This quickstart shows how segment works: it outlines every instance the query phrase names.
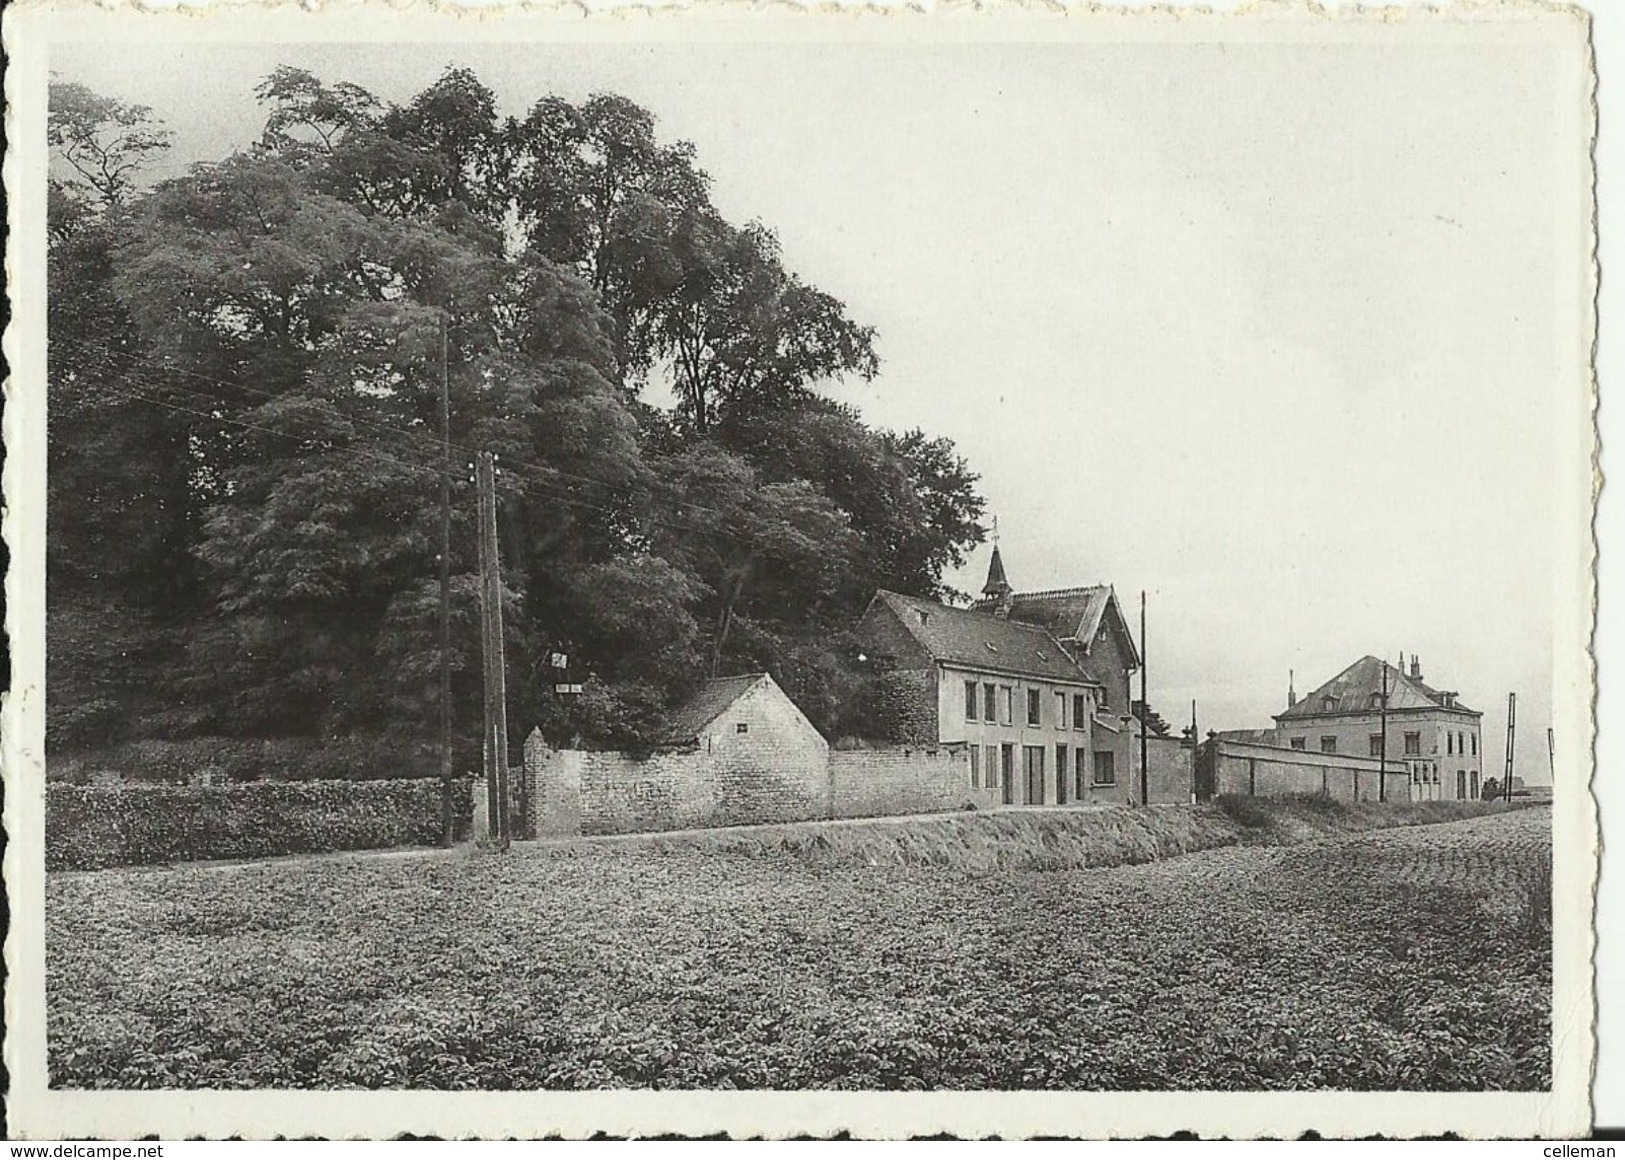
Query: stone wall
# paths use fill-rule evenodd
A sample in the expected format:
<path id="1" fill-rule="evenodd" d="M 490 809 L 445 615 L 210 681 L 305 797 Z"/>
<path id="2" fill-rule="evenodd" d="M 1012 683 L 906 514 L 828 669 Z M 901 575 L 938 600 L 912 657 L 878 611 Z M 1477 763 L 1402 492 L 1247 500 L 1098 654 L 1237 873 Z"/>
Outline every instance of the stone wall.
<path id="1" fill-rule="evenodd" d="M 997 791 L 972 787 L 964 747 L 888 748 L 782 754 L 772 764 L 746 760 L 742 752 L 694 749 L 661 752 L 642 760 L 620 753 L 553 750 L 535 733 L 526 743 L 523 776 L 527 779 L 535 834 L 539 837 L 595 835 L 935 812 L 997 806 Z"/>
<path id="2" fill-rule="evenodd" d="M 1191 802 L 1193 793 L 1192 750 L 1180 737 L 1149 734 L 1146 738 L 1147 790 L 1151 804 L 1182 804 Z M 1138 724 L 1129 725 L 1131 732 L 1129 741 L 1134 775 L 1133 791 L 1137 801 L 1139 793 L 1140 745 Z"/>
<path id="3" fill-rule="evenodd" d="M 937 812 L 972 808 L 985 809 L 999 805 L 999 791 L 972 786 L 965 747 L 949 747 L 868 749 L 831 751 L 829 758 L 833 817 L 849 818 Z"/>
<path id="4" fill-rule="evenodd" d="M 1382 795 L 1379 778 L 1382 765 L 1379 759 L 1345 754 L 1324 753 L 1214 739 L 1206 745 L 1204 786 L 1221 795 L 1272 796 L 1326 794 L 1343 800 L 1376 801 Z M 1386 768 L 1386 801 L 1410 800 L 1410 776 L 1403 762 L 1390 759 Z"/>
<path id="5" fill-rule="evenodd" d="M 935 668 L 898 669 L 877 673 L 870 679 L 868 695 L 874 699 L 874 718 L 885 722 L 885 740 L 897 745 L 934 746 L 939 739 L 938 700 L 938 676 Z"/>

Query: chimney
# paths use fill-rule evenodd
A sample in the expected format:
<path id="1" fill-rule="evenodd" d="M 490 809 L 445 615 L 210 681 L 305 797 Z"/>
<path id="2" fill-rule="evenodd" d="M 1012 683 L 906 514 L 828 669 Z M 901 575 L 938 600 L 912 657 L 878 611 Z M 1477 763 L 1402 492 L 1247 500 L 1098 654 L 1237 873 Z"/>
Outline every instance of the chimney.
<path id="1" fill-rule="evenodd" d="M 1413 653 L 1411 659 L 1410 675 L 1411 679 L 1418 681 L 1422 680 L 1422 674 L 1417 656 Z"/>
<path id="2" fill-rule="evenodd" d="M 1294 707 L 1297 701 L 1295 690 L 1295 671 L 1289 668 L 1289 684 L 1288 707 Z"/>

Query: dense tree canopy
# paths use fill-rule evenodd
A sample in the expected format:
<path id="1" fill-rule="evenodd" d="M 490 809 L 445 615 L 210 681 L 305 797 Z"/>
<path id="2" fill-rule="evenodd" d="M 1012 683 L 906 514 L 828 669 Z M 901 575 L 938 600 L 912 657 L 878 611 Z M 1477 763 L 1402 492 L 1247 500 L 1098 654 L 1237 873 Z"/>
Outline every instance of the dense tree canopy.
<path id="1" fill-rule="evenodd" d="M 828 732 L 850 727 L 851 654 L 843 635 L 877 585 L 944 596 L 943 574 L 983 537 L 976 479 L 946 440 L 876 430 L 817 391 L 835 377 L 876 375 L 875 336 L 835 297 L 799 279 L 767 226 L 723 219 L 690 144 L 661 141 L 652 114 L 619 96 L 539 100 L 523 117 L 504 119 L 475 74 L 455 68 L 402 106 L 286 66 L 260 84 L 265 128 L 255 147 L 152 184 L 140 175 L 169 139 L 152 113 L 65 82 L 52 85 L 51 140 L 58 157 L 50 198 L 50 548 L 53 744 L 95 745 L 119 738 L 189 734 L 334 736 L 387 729 L 427 740 L 434 728 L 438 665 L 439 390 L 450 395 L 454 708 L 461 742 L 477 736 L 479 673 L 470 464 L 477 448 L 497 452 L 513 722 L 588 743 L 637 745 L 668 704 L 709 673 L 769 668 Z M 581 697 L 556 697 L 544 655 L 566 650 Z M 117 666 L 74 623 L 121 641 Z M 642 400 L 658 381 L 678 403 L 667 412 Z"/>

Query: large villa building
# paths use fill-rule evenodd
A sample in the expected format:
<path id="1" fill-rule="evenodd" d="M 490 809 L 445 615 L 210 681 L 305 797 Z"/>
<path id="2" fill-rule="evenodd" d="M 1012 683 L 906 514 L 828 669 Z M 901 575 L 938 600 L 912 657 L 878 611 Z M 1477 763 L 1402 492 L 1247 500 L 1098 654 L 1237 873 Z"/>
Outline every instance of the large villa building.
<path id="1" fill-rule="evenodd" d="M 858 624 L 857 634 L 876 673 L 875 685 L 899 743 L 963 746 L 970 786 L 995 790 L 1006 804 L 1126 803 L 1135 799 L 1129 677 L 1139 663 L 1137 651 L 1109 586 L 1018 595 L 1009 585 L 996 547 L 981 601 L 967 609 L 886 591 L 877 592 Z"/>
<path id="2" fill-rule="evenodd" d="M 1412 800 L 1473 800 L 1481 797 L 1481 713 L 1459 703 L 1456 692 L 1436 690 L 1424 682 L 1419 661 L 1412 655 L 1409 671 L 1372 656 L 1365 656 L 1301 699 L 1289 692 L 1289 706 L 1275 716 L 1274 744 L 1301 750 L 1371 756 L 1384 752 L 1382 726 L 1384 689 L 1387 700 L 1386 756 L 1404 761 L 1410 774 Z"/>

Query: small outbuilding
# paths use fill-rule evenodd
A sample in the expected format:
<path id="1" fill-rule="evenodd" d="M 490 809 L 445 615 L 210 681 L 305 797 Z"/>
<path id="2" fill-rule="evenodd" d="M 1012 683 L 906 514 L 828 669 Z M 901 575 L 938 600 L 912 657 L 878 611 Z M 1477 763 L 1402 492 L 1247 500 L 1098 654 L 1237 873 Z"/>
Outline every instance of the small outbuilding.
<path id="1" fill-rule="evenodd" d="M 769 674 L 761 673 L 708 680 L 670 714 L 649 755 L 550 749 L 536 732 L 525 747 L 538 834 L 607 833 L 791 821 L 830 817 L 832 807 L 829 744 Z"/>

